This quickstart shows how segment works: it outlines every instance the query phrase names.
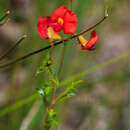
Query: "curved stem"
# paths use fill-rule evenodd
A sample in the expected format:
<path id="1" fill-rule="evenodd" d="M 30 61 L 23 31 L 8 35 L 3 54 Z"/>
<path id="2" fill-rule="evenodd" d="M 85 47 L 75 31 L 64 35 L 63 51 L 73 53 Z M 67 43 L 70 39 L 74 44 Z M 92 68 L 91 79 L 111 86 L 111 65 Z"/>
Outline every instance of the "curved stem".
<path id="1" fill-rule="evenodd" d="M 39 53 L 52 47 L 52 45 L 49 45 L 50 46 L 45 47 L 30 53 L 26 55 L 16 59 L 12 61 L 1 65 L 0 68 L 8 67 L 9 66 L 21 61 L 31 56 Z M 78 36 L 84 34 L 89 31 L 91 30 L 103 22 L 107 17 L 108 16 L 104 16 L 104 18 L 102 18 L 99 22 L 87 29 L 86 29 L 83 31 L 75 35 L 71 36 L 71 37 L 58 42 L 55 42 L 53 45 L 54 46 L 56 46 L 62 43 L 66 43 L 64 42 L 71 40 L 69 39 L 73 39 Z"/>

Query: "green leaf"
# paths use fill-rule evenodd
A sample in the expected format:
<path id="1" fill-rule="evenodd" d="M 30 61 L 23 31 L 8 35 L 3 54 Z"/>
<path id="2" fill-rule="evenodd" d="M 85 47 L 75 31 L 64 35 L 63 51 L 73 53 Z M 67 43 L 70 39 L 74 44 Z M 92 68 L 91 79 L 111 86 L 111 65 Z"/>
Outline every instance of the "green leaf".
<path id="1" fill-rule="evenodd" d="M 36 73 L 37 75 L 43 72 L 44 72 L 45 69 L 42 65 L 37 71 Z"/>
<path id="2" fill-rule="evenodd" d="M 44 89 L 37 88 L 38 93 L 43 97 L 45 96 L 45 94 L 43 90 Z"/>
<path id="3" fill-rule="evenodd" d="M 42 89 L 44 92 L 47 97 L 51 92 L 53 87 L 51 83 L 50 82 L 49 80 L 48 82 L 44 83 L 43 87 L 42 88 Z"/>
<path id="4" fill-rule="evenodd" d="M 41 88 L 37 88 L 38 93 L 43 97 L 48 96 L 51 92 L 53 87 L 50 81 L 46 82 L 45 82 L 43 86 Z"/>
<path id="5" fill-rule="evenodd" d="M 65 94 L 65 95 L 61 97 L 59 101 L 62 101 L 74 96 L 76 96 L 76 93 L 74 92 L 69 92 Z"/>
<path id="6" fill-rule="evenodd" d="M 52 68 L 53 63 L 49 54 L 48 55 L 47 54 L 45 58 L 42 62 L 42 64 L 39 69 L 38 69 L 36 74 L 40 74 L 41 73 L 46 71 L 44 70 L 48 70 L 50 73 L 51 75 L 53 71 Z"/>
<path id="7" fill-rule="evenodd" d="M 76 96 L 75 90 L 76 92 L 76 87 L 75 86 L 83 81 L 81 80 L 77 80 L 79 81 L 74 81 L 68 86 L 67 86 L 65 91 L 59 96 L 57 101 L 59 101 L 67 99 L 73 96 Z"/>
<path id="8" fill-rule="evenodd" d="M 73 92 L 77 90 L 76 89 L 75 86 L 83 81 L 81 80 L 77 80 L 79 81 L 73 81 L 66 89 L 67 93 Z"/>
<path id="9" fill-rule="evenodd" d="M 60 126 L 60 122 L 57 118 L 56 113 L 53 109 L 51 109 L 48 114 L 47 125 L 47 130 L 48 130 L 55 124 L 58 126 Z"/>
<path id="10" fill-rule="evenodd" d="M 77 95 L 73 92 L 71 92 L 67 94 L 67 98 L 68 97 L 76 96 Z"/>

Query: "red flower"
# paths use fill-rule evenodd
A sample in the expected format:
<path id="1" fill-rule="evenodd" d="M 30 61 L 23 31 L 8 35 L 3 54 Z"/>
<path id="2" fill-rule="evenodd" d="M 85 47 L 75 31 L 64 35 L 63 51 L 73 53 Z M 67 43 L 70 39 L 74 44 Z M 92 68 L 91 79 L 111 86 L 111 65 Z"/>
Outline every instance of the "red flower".
<path id="1" fill-rule="evenodd" d="M 38 29 L 37 29 L 40 36 L 46 38 L 51 38 L 49 37 L 50 31 L 51 29 L 51 34 L 52 34 L 56 35 L 57 38 L 59 32 L 62 30 L 64 30 L 64 33 L 67 34 L 72 34 L 76 31 L 77 23 L 77 16 L 71 11 L 64 6 L 59 7 L 61 8 L 56 9 L 52 15 L 52 17 L 40 17 L 38 21 Z M 53 37 L 52 35 L 50 36 Z"/>
<path id="2" fill-rule="evenodd" d="M 40 36 L 51 40 L 52 41 L 57 40 L 61 40 L 61 38 L 58 34 L 58 30 L 59 26 L 56 24 L 51 23 L 51 18 L 49 17 L 40 17 L 38 21 L 38 23 L 37 28 L 38 26 L 37 30 Z M 53 28 L 58 28 L 57 29 L 57 32 L 56 29 L 55 30 L 55 32 Z"/>
<path id="3" fill-rule="evenodd" d="M 62 29 L 63 29 L 65 34 L 72 34 L 76 31 L 77 23 L 77 17 L 73 12 L 68 9 L 63 5 L 64 6 L 59 7 L 61 8 L 56 9 L 52 15 L 52 18 L 51 19 L 53 23 L 57 23 L 57 24 L 61 25 Z"/>
<path id="4" fill-rule="evenodd" d="M 80 36 L 78 37 L 79 41 L 81 44 L 82 45 L 81 50 L 87 50 L 91 51 L 95 49 L 95 45 L 98 40 L 98 35 L 97 35 L 95 30 L 91 32 L 91 38 L 88 42 L 83 36 Z"/>

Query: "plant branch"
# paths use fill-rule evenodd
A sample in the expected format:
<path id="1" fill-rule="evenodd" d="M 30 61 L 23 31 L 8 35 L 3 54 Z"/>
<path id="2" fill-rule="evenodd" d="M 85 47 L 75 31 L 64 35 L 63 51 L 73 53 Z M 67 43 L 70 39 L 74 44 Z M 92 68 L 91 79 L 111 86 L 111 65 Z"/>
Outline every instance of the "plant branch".
<path id="1" fill-rule="evenodd" d="M 7 52 L 4 52 L 6 53 L 1 56 L 0 57 L 0 61 L 7 57 L 19 44 L 26 38 L 26 35 L 23 35 L 12 47 L 7 50 Z"/>
<path id="2" fill-rule="evenodd" d="M 57 87 L 55 83 L 54 84 L 52 80 L 53 87 L 51 100 L 50 108 L 48 109 L 52 109 L 55 103 L 55 99 L 56 89 Z"/>
<path id="3" fill-rule="evenodd" d="M 112 64 L 116 64 L 117 63 L 122 61 L 120 60 L 125 60 L 130 57 L 130 52 L 128 52 L 126 53 L 121 55 L 117 57 L 115 57 L 109 60 L 104 62 L 91 67 L 92 68 L 89 68 L 85 70 L 84 71 L 77 74 L 69 77 L 60 83 L 60 86 L 64 86 L 68 84 L 76 79 L 78 79 L 88 75 L 89 74 L 93 73 L 102 69 Z M 8 114 L 8 113 L 18 109 L 19 108 L 20 108 L 30 102 L 38 98 L 40 96 L 38 95 L 40 94 L 36 93 L 31 96 L 25 99 L 23 99 L 17 102 L 17 103 L 7 107 L 0 110 L 0 117 L 4 116 L 4 115 Z M 117 80 L 119 80 L 119 77 L 116 77 Z M 128 72 L 127 75 L 125 72 L 124 75 L 126 74 L 126 76 L 128 76 Z M 103 80 L 99 80 L 99 82 L 101 81 Z M 94 83 L 98 83 L 96 82 L 98 81 L 94 82 Z"/>
<path id="4" fill-rule="evenodd" d="M 57 76 L 58 78 L 59 79 L 63 65 L 64 58 L 66 49 L 67 43 L 64 43 L 64 45 L 62 55 L 60 63 L 60 65 Z"/>
<path id="5" fill-rule="evenodd" d="M 10 13 L 9 9 L 8 11 L 6 11 L 4 15 L 0 18 L 0 22 L 2 22 Z"/>
<path id="6" fill-rule="evenodd" d="M 55 103 L 57 103 L 60 99 L 66 95 L 66 91 L 64 92 L 56 98 Z"/>
<path id="7" fill-rule="evenodd" d="M 52 45 L 48 45 L 50 46 L 45 47 L 30 53 L 26 55 L 16 59 L 7 63 L 1 65 L 0 68 L 8 67 L 9 66 L 21 61 L 31 56 L 39 53 L 52 47 Z M 83 31 L 82 31 L 79 33 L 70 37 L 70 38 L 65 39 L 61 41 L 57 42 L 54 43 L 53 46 L 56 46 L 62 43 L 64 43 L 70 40 L 71 39 L 73 39 L 80 35 L 84 34 L 89 31 L 91 30 L 103 22 L 107 17 L 108 16 L 104 16 L 99 22 L 87 29 Z"/>

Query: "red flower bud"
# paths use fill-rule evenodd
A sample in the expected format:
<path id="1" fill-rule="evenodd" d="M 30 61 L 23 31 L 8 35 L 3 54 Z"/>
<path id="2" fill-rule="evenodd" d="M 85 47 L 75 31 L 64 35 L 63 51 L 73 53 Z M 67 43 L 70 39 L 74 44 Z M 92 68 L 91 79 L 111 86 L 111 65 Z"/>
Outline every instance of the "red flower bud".
<path id="1" fill-rule="evenodd" d="M 81 44 L 82 45 L 81 50 L 87 50 L 91 51 L 95 49 L 95 45 L 98 40 L 98 35 L 96 34 L 96 30 L 95 30 L 91 32 L 91 39 L 88 41 L 86 40 L 82 37 L 82 40 L 79 36 L 79 40 Z M 84 42 L 86 41 L 86 45 Z"/>

